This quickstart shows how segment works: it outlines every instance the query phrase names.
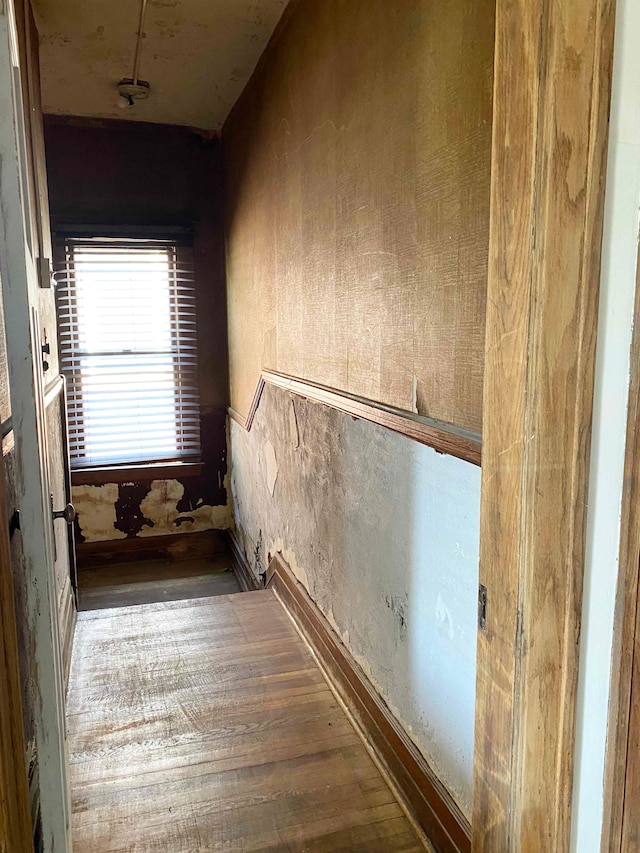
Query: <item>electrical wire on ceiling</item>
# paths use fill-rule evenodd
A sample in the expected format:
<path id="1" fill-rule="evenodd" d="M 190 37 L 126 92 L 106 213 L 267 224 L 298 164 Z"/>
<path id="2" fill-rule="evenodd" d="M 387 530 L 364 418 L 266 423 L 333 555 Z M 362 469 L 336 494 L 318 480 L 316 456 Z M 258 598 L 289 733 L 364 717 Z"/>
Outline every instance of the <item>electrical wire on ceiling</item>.
<path id="1" fill-rule="evenodd" d="M 118 91 L 126 106 L 133 107 L 136 100 L 146 99 L 149 95 L 150 87 L 148 82 L 140 79 L 139 74 L 141 55 L 142 40 L 144 36 L 144 23 L 147 0 L 141 0 L 138 30 L 136 44 L 134 59 L 133 74 L 131 78 L 123 78 L 118 84 Z"/>

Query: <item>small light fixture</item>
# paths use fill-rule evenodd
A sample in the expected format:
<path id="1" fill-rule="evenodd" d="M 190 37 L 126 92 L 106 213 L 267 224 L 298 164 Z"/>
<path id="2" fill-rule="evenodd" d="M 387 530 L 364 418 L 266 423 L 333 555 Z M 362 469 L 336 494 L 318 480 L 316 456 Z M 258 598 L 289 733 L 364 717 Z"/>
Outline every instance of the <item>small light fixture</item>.
<path id="1" fill-rule="evenodd" d="M 149 95 L 150 87 L 148 82 L 139 79 L 135 80 L 131 78 L 123 78 L 118 84 L 118 93 L 124 100 L 127 106 L 132 107 L 136 100 L 146 99 Z"/>
<path id="2" fill-rule="evenodd" d="M 141 0 L 139 23 L 135 52 L 133 74 L 132 78 L 123 78 L 117 85 L 118 92 L 125 103 L 125 106 L 132 107 L 137 100 L 142 100 L 148 98 L 150 90 L 149 82 L 139 79 L 139 70 L 140 64 L 141 44 L 143 36 L 144 20 L 147 0 Z"/>

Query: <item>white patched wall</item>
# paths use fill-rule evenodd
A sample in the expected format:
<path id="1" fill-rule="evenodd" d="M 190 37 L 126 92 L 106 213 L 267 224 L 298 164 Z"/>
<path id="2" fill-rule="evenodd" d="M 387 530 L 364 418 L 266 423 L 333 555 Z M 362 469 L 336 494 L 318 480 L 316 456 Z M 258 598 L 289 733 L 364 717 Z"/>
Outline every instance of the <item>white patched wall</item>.
<path id="1" fill-rule="evenodd" d="M 480 468 L 373 425 L 267 385 L 250 433 L 233 423 L 231 428 L 232 462 L 231 486 L 237 536 L 256 575 L 264 570 L 275 551 L 281 554 L 469 818 L 471 814 L 475 700 L 477 594 L 479 547 Z"/>

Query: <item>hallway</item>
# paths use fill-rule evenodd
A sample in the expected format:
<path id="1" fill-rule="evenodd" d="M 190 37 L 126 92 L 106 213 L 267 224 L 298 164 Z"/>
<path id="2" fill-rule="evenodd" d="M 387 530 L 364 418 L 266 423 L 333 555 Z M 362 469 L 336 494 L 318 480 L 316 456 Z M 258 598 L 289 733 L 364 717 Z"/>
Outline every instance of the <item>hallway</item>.
<path id="1" fill-rule="evenodd" d="M 424 848 L 273 592 L 255 592 L 79 613 L 68 697 L 68 724 L 74 853 L 151 853 L 155 851 L 324 851 L 418 851 Z"/>

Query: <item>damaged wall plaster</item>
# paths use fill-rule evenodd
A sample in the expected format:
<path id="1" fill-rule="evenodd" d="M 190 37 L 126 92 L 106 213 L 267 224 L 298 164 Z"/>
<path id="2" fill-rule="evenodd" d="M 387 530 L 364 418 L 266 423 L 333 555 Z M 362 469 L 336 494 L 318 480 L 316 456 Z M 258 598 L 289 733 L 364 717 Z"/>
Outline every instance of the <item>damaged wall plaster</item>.
<path id="1" fill-rule="evenodd" d="M 191 532 L 215 529 L 227 529 L 230 525 L 230 508 L 225 501 L 222 505 L 213 506 L 202 501 L 185 507 L 185 483 L 174 479 L 118 484 L 73 486 L 73 502 L 78 514 L 77 539 L 81 542 L 90 542 Z"/>
<path id="2" fill-rule="evenodd" d="M 466 813 L 471 813 L 475 689 L 476 605 L 478 573 L 480 469 L 373 425 L 267 385 L 250 433 L 231 423 L 232 469 L 231 486 L 237 534 L 253 572 L 261 573 L 276 550 L 280 552 Z"/>

